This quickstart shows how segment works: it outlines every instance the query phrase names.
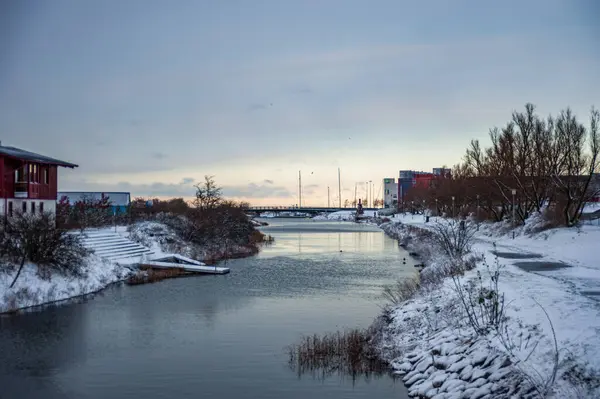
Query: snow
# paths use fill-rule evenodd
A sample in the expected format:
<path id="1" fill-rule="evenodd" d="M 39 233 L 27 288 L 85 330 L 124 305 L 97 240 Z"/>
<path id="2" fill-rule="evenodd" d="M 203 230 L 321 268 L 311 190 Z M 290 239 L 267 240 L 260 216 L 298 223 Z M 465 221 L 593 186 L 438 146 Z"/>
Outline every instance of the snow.
<path id="1" fill-rule="evenodd" d="M 175 242 L 174 248 L 179 249 L 185 244 L 177 241 L 177 236 L 164 224 L 156 222 L 144 222 L 134 225 L 133 234 L 144 245 L 153 249 L 153 254 L 149 256 L 137 256 L 111 261 L 92 255 L 87 258 L 84 266 L 86 271 L 85 277 L 75 278 L 58 275 L 52 275 L 48 281 L 37 276 L 37 267 L 33 264 L 26 264 L 13 288 L 9 287 L 13 280 L 16 270 L 8 273 L 0 273 L 0 313 L 69 299 L 97 292 L 111 284 L 123 280 L 132 273 L 132 267 L 141 261 L 171 257 L 176 257 L 201 269 L 214 272 L 215 268 L 207 266 L 203 263 L 184 255 L 176 254 L 163 250 L 165 242 Z M 116 233 L 126 238 L 133 238 L 126 226 L 117 226 Z M 115 227 L 110 228 L 92 229 L 88 231 L 93 234 L 114 233 Z M 193 255 L 188 252 L 183 248 L 187 255 Z"/>
<path id="2" fill-rule="evenodd" d="M 482 336 L 476 335 L 462 316 L 453 281 L 447 278 L 438 289 L 425 292 L 389 310 L 390 321 L 380 345 L 381 353 L 403 377 L 411 395 L 443 397 L 443 393 L 465 398 L 537 396 L 524 379 L 525 373 L 540 387 L 552 375 L 555 352 L 553 333 L 554 328 L 561 363 L 550 397 L 561 398 L 583 397 L 600 398 L 598 371 L 600 367 L 600 297 L 589 293 L 600 293 L 600 265 L 597 246 L 600 241 L 600 226 L 585 224 L 577 228 L 557 228 L 543 231 L 543 219 L 535 215 L 523 226 L 511 232 L 503 223 L 481 225 L 476 235 L 472 251 L 483 256 L 488 265 L 500 268 L 499 292 L 504 293 L 508 319 L 505 326 L 511 340 L 508 344 L 495 332 Z M 428 229 L 436 218 L 426 224 L 423 215 L 396 215 L 391 222 L 381 226 L 387 234 L 403 240 L 410 234 L 406 226 Z M 571 266 L 556 270 L 529 272 L 514 265 L 522 261 L 561 262 Z M 476 282 L 481 274 L 484 284 L 490 279 L 482 260 L 475 268 L 459 278 L 463 285 Z M 537 255 L 537 259 L 513 259 L 496 257 L 493 251 Z M 434 269 L 444 262 L 434 255 L 425 270 Z M 573 370 L 580 370 L 580 379 L 574 381 L 570 376 Z M 595 376 L 592 384 L 585 383 L 586 376 Z"/>
<path id="3" fill-rule="evenodd" d="M 312 218 L 314 220 L 322 220 L 345 221 L 354 221 L 355 217 L 356 210 L 346 210 L 320 214 Z M 374 217 L 376 212 L 371 210 L 365 210 L 363 216 L 370 217 Z"/>
<path id="4" fill-rule="evenodd" d="M 9 287 L 13 280 L 16 271 L 9 273 L 0 273 L 0 313 L 68 299 L 96 292 L 115 282 L 120 281 L 131 271 L 114 263 L 105 261 L 92 254 L 86 261 L 85 267 L 86 271 L 85 277 L 79 278 L 73 278 L 60 275 L 54 275 L 48 280 L 40 278 L 37 274 L 37 267 L 32 264 L 26 264 L 13 288 Z"/>

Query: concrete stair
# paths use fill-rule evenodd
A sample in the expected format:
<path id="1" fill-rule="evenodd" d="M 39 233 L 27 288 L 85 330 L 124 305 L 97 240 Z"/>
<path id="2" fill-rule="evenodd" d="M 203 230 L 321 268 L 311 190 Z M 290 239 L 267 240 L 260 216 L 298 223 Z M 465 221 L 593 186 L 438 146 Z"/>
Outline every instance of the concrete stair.
<path id="1" fill-rule="evenodd" d="M 122 236 L 117 233 L 106 230 L 101 230 L 95 231 L 86 231 L 81 235 L 83 244 L 86 248 L 93 251 L 102 258 L 111 261 L 115 261 L 126 260 L 130 258 L 140 258 L 144 255 L 151 255 L 155 253 L 152 250 L 142 245 L 132 241 Z"/>

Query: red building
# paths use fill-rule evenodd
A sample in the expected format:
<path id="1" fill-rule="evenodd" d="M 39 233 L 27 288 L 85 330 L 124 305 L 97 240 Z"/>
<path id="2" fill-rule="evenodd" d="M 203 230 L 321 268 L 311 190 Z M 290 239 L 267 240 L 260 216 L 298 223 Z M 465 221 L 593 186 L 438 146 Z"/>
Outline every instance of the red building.
<path id="1" fill-rule="evenodd" d="M 432 173 L 420 172 L 415 172 L 414 178 L 414 182 L 413 187 L 428 188 L 431 186 L 431 181 L 437 177 Z"/>
<path id="2" fill-rule="evenodd" d="M 57 196 L 57 181 L 58 167 L 76 168 L 77 165 L 13 147 L 0 145 L 0 215 L 9 216 L 18 211 L 28 213 L 37 213 L 46 211 L 55 212 Z"/>

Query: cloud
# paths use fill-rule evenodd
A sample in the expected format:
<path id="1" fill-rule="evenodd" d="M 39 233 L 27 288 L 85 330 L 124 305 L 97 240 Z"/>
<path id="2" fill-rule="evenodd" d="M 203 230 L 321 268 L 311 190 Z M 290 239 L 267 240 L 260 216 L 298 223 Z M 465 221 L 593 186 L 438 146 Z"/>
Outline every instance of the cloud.
<path id="1" fill-rule="evenodd" d="M 280 186 L 275 186 L 271 184 L 263 184 L 249 183 L 245 185 L 241 185 L 223 186 L 223 192 L 224 196 L 238 198 L 289 198 L 295 196 L 287 188 Z"/>
<path id="2" fill-rule="evenodd" d="M 151 154 L 152 158 L 160 160 L 164 159 L 168 156 L 167 155 L 161 152 L 155 152 Z"/>
<path id="3" fill-rule="evenodd" d="M 271 184 L 270 185 L 274 184 L 274 181 L 269 179 L 265 179 L 263 182 L 267 184 Z"/>
<path id="4" fill-rule="evenodd" d="M 250 112 L 251 111 L 256 111 L 263 110 L 267 108 L 266 104 L 254 103 L 256 104 L 250 104 L 248 108 Z"/>
<path id="5" fill-rule="evenodd" d="M 181 180 L 180 185 L 192 185 L 195 181 L 195 179 L 190 177 L 186 177 Z"/>

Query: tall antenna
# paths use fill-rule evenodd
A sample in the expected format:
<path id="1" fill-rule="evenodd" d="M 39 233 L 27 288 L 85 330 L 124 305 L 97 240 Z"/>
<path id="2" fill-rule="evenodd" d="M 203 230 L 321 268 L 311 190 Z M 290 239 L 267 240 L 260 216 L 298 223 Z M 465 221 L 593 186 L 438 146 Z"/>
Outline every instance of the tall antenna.
<path id="1" fill-rule="evenodd" d="M 339 207 L 341 210 L 341 180 L 340 169 L 338 166 L 338 181 L 339 199 Z"/>
<path id="2" fill-rule="evenodd" d="M 301 171 L 299 171 L 299 208 L 303 207 L 302 206 L 302 194 L 301 177 Z"/>

